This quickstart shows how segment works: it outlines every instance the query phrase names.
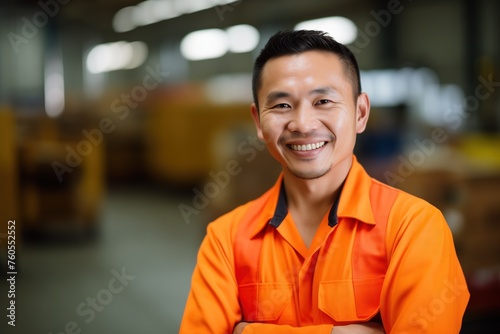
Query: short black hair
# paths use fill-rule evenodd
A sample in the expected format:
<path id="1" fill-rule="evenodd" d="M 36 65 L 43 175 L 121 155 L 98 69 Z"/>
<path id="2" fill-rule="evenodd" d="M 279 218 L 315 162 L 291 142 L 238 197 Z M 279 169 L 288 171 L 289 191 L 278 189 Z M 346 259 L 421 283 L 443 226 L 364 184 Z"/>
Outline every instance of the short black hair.
<path id="1" fill-rule="evenodd" d="M 282 56 L 297 54 L 309 51 L 323 51 L 330 52 L 338 56 L 344 66 L 345 73 L 351 81 L 353 92 L 355 99 L 361 92 L 361 85 L 359 67 L 356 59 L 353 53 L 344 45 L 336 41 L 325 32 L 314 30 L 288 30 L 284 31 L 279 31 L 270 38 L 256 59 L 254 64 L 252 82 L 252 90 L 254 102 L 259 110 L 258 98 L 257 94 L 262 84 L 261 80 L 263 67 L 270 59 Z"/>

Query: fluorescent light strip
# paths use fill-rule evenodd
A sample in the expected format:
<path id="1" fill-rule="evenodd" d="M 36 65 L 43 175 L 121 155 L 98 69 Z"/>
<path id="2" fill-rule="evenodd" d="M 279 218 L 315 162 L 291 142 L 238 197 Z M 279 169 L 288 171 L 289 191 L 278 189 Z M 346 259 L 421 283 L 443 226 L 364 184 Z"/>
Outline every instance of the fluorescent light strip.
<path id="1" fill-rule="evenodd" d="M 194 61 L 200 60 L 217 58 L 224 55 L 228 52 L 239 53 L 249 52 L 255 49 L 258 45 L 260 36 L 258 30 L 252 26 L 243 24 L 230 27 L 224 30 L 220 29 L 205 29 L 192 32 L 185 36 L 181 42 L 181 53 L 186 59 Z"/>
<path id="2" fill-rule="evenodd" d="M 63 112 L 65 104 L 64 75 L 62 57 L 59 55 L 53 53 L 45 63 L 44 84 L 45 106 L 45 110 L 47 115 L 52 118 L 56 118 Z"/>
<path id="3" fill-rule="evenodd" d="M 228 50 L 228 40 L 224 31 L 220 29 L 206 29 L 204 30 L 194 31 L 185 36 L 181 42 L 181 52 L 186 59 L 191 60 L 199 60 L 217 58 L 223 56 Z"/>
<path id="4" fill-rule="evenodd" d="M 227 5 L 239 0 L 226 0 L 222 1 L 208 0 L 146 0 L 134 6 L 125 7 L 121 9 L 114 15 L 112 24 L 113 28 L 116 32 L 124 32 L 132 30 L 138 27 L 177 17 L 183 15 L 219 6 Z"/>
<path id="5" fill-rule="evenodd" d="M 338 16 L 331 17 L 327 17 L 302 22 L 297 24 L 294 29 L 297 30 L 318 30 L 323 31 L 327 33 L 337 41 L 343 44 L 348 44 L 353 43 L 356 39 L 358 31 L 357 27 L 352 21 L 347 18 Z"/>
<path id="6" fill-rule="evenodd" d="M 143 64 L 147 57 L 148 51 L 147 45 L 143 42 L 138 41 L 132 42 L 119 41 L 117 42 L 98 45 L 91 49 L 86 58 L 86 65 L 89 72 L 94 73 L 100 73 L 123 69 L 133 69 Z"/>

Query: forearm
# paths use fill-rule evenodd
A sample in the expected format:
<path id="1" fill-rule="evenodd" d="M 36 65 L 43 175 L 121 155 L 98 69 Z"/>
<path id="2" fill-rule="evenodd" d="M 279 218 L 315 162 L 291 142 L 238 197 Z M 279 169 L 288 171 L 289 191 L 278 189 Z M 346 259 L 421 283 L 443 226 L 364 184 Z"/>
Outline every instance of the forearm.
<path id="1" fill-rule="evenodd" d="M 331 334 L 385 334 L 385 330 L 381 324 L 376 322 L 369 322 L 367 323 L 359 324 L 355 324 L 343 326 L 335 326 L 332 330 Z"/>
<path id="2" fill-rule="evenodd" d="M 299 327 L 295 327 L 279 325 L 256 323 L 239 323 L 235 328 L 233 334 L 268 334 L 266 333 L 273 334 L 275 333 L 280 334 L 328 334 L 384 334 L 385 332 L 383 328 L 380 324 L 376 323 L 355 324 L 343 326 L 322 325 Z"/>
<path id="3" fill-rule="evenodd" d="M 250 324 L 245 324 L 240 332 L 235 331 L 234 333 L 243 334 L 308 334 L 331 334 L 333 325 L 322 325 L 299 327 L 293 327 L 285 325 L 264 324 L 260 323 L 252 323 Z"/>

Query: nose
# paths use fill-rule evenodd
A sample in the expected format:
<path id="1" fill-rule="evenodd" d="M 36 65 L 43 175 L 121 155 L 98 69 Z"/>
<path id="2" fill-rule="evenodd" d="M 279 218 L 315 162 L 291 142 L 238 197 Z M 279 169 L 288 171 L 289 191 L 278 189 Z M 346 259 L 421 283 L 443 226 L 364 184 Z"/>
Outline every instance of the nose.
<path id="1" fill-rule="evenodd" d="M 308 133 L 318 129 L 319 122 L 312 107 L 310 108 L 301 105 L 293 110 L 290 114 L 290 119 L 287 127 L 290 132 Z"/>

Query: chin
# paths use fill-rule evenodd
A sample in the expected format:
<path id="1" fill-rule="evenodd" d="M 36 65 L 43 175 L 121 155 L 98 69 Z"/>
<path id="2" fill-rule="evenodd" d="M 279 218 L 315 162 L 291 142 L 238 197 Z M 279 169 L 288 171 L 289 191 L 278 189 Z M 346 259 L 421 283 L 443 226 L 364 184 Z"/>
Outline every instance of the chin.
<path id="1" fill-rule="evenodd" d="M 330 168 L 322 170 L 314 171 L 307 170 L 309 171 L 299 171 L 288 168 L 291 174 L 297 178 L 305 180 L 311 180 L 318 179 L 326 175 L 332 169 Z"/>

